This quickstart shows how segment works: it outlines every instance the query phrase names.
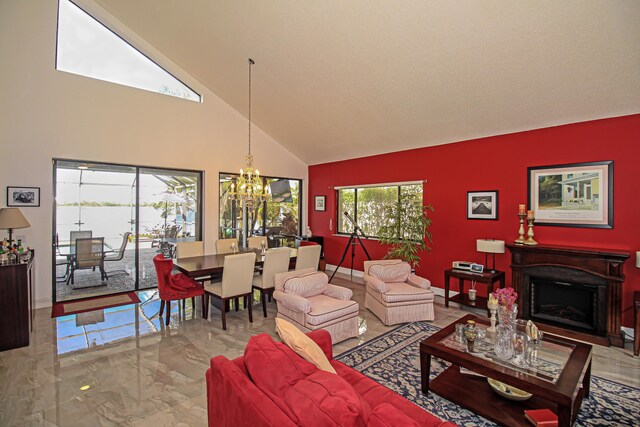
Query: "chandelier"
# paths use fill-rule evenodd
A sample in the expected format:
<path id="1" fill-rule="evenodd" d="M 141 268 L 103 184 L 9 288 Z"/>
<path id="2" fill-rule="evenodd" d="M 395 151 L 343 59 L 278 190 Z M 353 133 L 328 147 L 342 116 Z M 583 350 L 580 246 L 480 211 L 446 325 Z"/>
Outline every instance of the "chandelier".
<path id="1" fill-rule="evenodd" d="M 259 170 L 253 168 L 253 157 L 251 153 L 251 84 L 252 80 L 251 75 L 252 66 L 256 63 L 250 58 L 248 59 L 249 69 L 249 115 L 248 138 L 248 153 L 245 158 L 246 164 L 246 168 L 240 170 L 240 176 L 231 185 L 230 197 L 240 202 L 250 210 L 265 201 L 269 195 L 263 185 Z"/>

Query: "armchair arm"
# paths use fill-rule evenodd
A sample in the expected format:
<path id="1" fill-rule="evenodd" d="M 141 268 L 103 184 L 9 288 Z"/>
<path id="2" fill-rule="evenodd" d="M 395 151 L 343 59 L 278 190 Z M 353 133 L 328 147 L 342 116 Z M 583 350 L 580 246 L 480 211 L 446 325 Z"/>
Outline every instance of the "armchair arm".
<path id="1" fill-rule="evenodd" d="M 326 288 L 323 292 L 323 294 L 327 295 L 334 298 L 341 300 L 350 300 L 353 294 L 352 290 L 344 287 L 328 284 Z"/>
<path id="2" fill-rule="evenodd" d="M 388 289 L 387 285 L 381 280 L 376 277 L 365 274 L 363 277 L 367 286 L 371 287 L 371 288 L 380 293 L 385 293 Z"/>
<path id="3" fill-rule="evenodd" d="M 408 277 L 407 281 L 410 285 L 424 289 L 428 289 L 431 287 L 431 283 L 429 280 L 416 275 L 416 274 L 411 273 Z"/>
<path id="4" fill-rule="evenodd" d="M 273 292 L 273 297 L 287 308 L 291 310 L 301 312 L 306 314 L 310 312 L 311 308 L 311 303 L 307 299 L 297 295 L 289 294 L 277 290 Z"/>

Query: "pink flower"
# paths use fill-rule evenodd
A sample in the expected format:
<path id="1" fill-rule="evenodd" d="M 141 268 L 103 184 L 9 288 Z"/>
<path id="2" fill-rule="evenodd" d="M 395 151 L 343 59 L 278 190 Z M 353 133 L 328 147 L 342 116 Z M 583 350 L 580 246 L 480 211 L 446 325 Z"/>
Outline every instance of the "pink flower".
<path id="1" fill-rule="evenodd" d="M 505 306 L 509 311 L 513 305 L 517 300 L 518 295 L 513 288 L 501 288 L 493 292 L 494 297 L 498 300 L 498 304 Z"/>

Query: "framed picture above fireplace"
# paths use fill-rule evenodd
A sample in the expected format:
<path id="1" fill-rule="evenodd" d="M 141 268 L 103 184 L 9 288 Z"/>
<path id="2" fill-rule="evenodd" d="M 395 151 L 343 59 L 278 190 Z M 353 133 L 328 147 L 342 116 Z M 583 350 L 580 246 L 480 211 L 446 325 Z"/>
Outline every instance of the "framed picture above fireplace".
<path id="1" fill-rule="evenodd" d="M 532 167 L 528 167 L 528 197 L 530 209 L 535 210 L 535 225 L 598 228 L 613 228 L 613 161 L 594 162 Z"/>

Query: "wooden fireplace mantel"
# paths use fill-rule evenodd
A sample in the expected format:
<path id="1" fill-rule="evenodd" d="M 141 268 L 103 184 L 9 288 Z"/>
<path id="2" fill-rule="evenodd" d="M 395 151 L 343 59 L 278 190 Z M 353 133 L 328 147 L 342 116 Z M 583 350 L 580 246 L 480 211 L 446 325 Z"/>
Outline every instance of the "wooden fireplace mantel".
<path id="1" fill-rule="evenodd" d="M 529 294 L 528 271 L 542 266 L 567 268 L 571 271 L 587 273 L 601 279 L 607 285 L 606 300 L 606 336 L 609 344 L 619 347 L 624 347 L 624 342 L 621 330 L 622 306 L 622 287 L 625 277 L 623 271 L 624 262 L 630 257 L 630 253 L 624 251 L 593 248 L 549 245 L 527 246 L 512 244 L 506 244 L 512 255 L 511 266 L 512 272 L 512 286 L 518 294 L 518 304 L 521 316 L 527 318 L 529 311 Z"/>

